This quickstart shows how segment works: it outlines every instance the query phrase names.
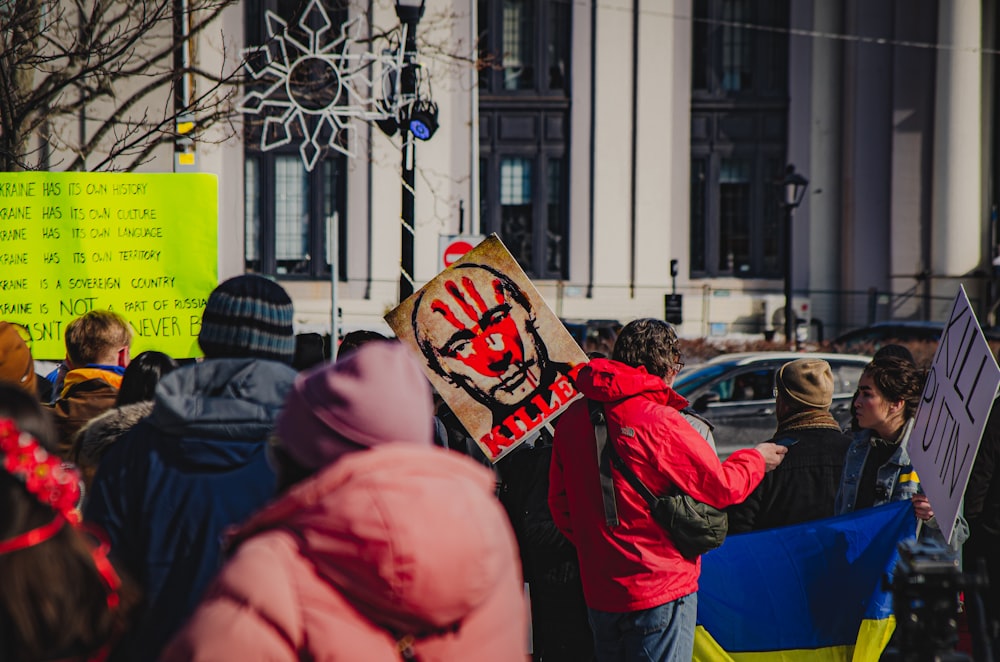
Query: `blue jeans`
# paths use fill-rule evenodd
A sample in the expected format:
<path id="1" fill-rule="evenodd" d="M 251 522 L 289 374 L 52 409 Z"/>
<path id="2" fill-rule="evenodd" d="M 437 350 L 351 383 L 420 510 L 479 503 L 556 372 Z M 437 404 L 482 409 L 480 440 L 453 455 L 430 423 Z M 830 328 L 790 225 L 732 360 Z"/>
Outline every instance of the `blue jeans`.
<path id="1" fill-rule="evenodd" d="M 633 612 L 613 613 L 589 609 L 589 618 L 593 633 L 596 659 L 601 662 L 689 662 L 692 658 L 697 609 L 697 594 L 693 593 L 657 607 Z"/>

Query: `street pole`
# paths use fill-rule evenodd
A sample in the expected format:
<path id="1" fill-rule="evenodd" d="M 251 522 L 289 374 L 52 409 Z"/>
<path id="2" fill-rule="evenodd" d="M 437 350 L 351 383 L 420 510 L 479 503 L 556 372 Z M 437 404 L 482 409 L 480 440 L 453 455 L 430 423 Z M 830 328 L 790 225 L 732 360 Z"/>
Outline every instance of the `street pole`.
<path id="1" fill-rule="evenodd" d="M 401 262 L 399 296 L 400 303 L 413 294 L 414 248 L 414 170 L 415 148 L 413 137 L 408 129 L 403 129 L 402 195 L 401 202 Z"/>
<path id="2" fill-rule="evenodd" d="M 414 189 L 415 143 L 408 121 L 402 121 L 399 126 L 402 143 L 402 186 L 401 209 L 401 252 L 399 292 L 400 303 L 413 294 L 414 254 L 414 239 L 415 193 Z M 413 100 L 416 90 L 416 73 L 414 67 L 416 48 L 416 20 L 404 23 L 405 34 L 404 47 L 404 64 L 401 72 L 400 91 L 403 100 Z"/>
<path id="3" fill-rule="evenodd" d="M 790 344 L 794 341 L 796 352 L 799 348 L 796 330 L 796 319 L 792 298 L 792 221 L 793 207 L 787 203 L 784 207 L 784 264 L 785 330 L 786 343 Z"/>
<path id="4" fill-rule="evenodd" d="M 785 307 L 785 331 L 786 343 L 790 345 L 794 342 L 794 348 L 797 352 L 801 348 L 797 332 L 797 319 L 792 300 L 792 222 L 794 211 L 801 203 L 806 192 L 809 182 L 805 177 L 795 171 L 794 165 L 788 163 L 784 178 L 780 181 L 779 196 L 779 203 L 784 211 L 784 285 Z"/>
<path id="5" fill-rule="evenodd" d="M 339 214 L 335 210 L 332 215 L 328 216 L 326 225 L 328 261 L 330 265 L 331 277 L 331 360 L 335 359 L 339 340 L 340 328 L 338 292 L 339 272 Z"/>

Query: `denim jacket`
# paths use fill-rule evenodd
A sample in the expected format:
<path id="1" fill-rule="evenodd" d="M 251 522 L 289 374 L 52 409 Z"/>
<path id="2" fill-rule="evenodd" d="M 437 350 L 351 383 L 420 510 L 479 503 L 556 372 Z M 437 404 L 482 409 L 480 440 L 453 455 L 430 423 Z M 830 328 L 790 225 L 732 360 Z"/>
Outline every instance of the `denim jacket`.
<path id="1" fill-rule="evenodd" d="M 889 460 L 878 469 L 876 478 L 875 501 L 873 505 L 877 506 L 892 502 L 910 500 L 914 495 L 923 494 L 918 475 L 912 465 L 906 449 L 908 439 L 914 425 L 914 419 L 910 418 L 904 427 L 899 445 Z M 870 447 L 871 429 L 856 432 L 847 452 L 839 490 L 835 498 L 834 514 L 838 515 L 855 511 L 858 488 Z M 960 514 L 956 525 L 952 540 L 953 547 L 958 548 L 969 536 L 968 524 Z M 940 526 L 934 517 L 924 523 L 921 537 L 928 535 L 944 542 L 940 532 Z"/>

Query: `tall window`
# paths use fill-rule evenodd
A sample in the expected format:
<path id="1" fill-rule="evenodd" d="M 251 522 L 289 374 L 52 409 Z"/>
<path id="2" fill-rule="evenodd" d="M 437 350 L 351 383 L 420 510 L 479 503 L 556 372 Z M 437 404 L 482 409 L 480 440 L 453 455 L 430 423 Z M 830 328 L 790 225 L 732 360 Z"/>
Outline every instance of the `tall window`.
<path id="1" fill-rule="evenodd" d="M 569 83 L 569 32 L 572 3 L 560 0 L 479 0 L 480 42 L 480 122 L 482 223 L 485 232 L 496 232 L 531 278 L 566 278 L 568 190 L 564 155 L 568 141 Z"/>
<path id="2" fill-rule="evenodd" d="M 251 115 L 245 117 L 245 267 L 247 271 L 279 276 L 296 276 L 306 278 L 330 278 L 327 229 L 335 216 L 339 216 L 339 278 L 346 279 L 346 227 L 344 211 L 346 207 L 346 165 L 341 154 L 332 150 L 322 156 L 311 172 L 306 170 L 299 152 L 302 128 L 297 125 L 290 126 L 292 139 L 289 144 L 264 152 L 260 148 L 263 119 Z M 245 4 L 245 28 L 247 45 L 263 45 L 268 37 L 265 21 L 265 10 L 271 10 L 283 18 L 293 31 L 307 4 L 306 0 L 248 0 Z M 323 0 L 324 8 L 337 25 L 343 24 L 347 17 L 347 0 Z"/>
<path id="3" fill-rule="evenodd" d="M 781 276 L 781 240 L 775 182 L 781 179 L 787 146 L 788 70 L 788 0 L 761 3 L 754 0 L 694 0 L 692 71 L 691 188 L 691 276 L 777 277 Z"/>

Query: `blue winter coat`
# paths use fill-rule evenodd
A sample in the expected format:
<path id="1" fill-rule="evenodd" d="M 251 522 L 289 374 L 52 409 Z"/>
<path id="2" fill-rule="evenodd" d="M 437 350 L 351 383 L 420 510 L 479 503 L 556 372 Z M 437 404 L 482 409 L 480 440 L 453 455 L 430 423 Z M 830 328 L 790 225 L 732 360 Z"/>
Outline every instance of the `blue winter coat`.
<path id="1" fill-rule="evenodd" d="M 267 439 L 296 374 L 290 367 L 276 362 L 250 359 L 214 359 L 179 369 L 165 376 L 157 388 L 153 412 L 118 441 L 102 459 L 85 510 L 85 519 L 105 529 L 111 540 L 113 557 L 142 585 L 146 607 L 116 653 L 119 659 L 152 660 L 193 611 L 204 589 L 221 566 L 221 538 L 226 527 L 243 521 L 275 495 L 276 478 L 266 459 Z"/>

